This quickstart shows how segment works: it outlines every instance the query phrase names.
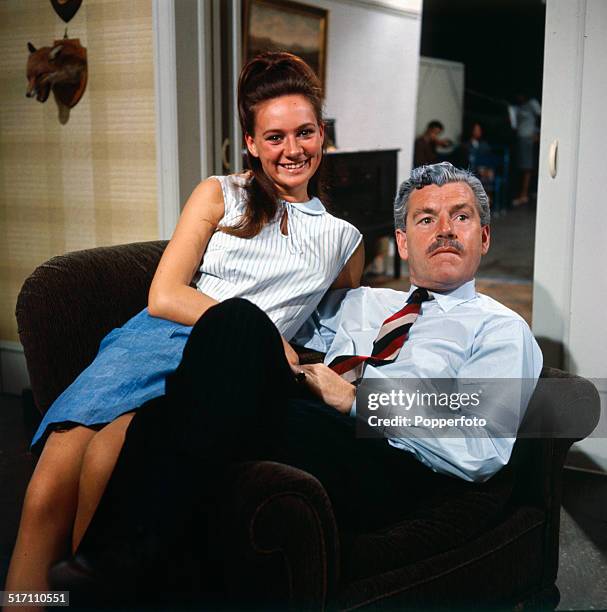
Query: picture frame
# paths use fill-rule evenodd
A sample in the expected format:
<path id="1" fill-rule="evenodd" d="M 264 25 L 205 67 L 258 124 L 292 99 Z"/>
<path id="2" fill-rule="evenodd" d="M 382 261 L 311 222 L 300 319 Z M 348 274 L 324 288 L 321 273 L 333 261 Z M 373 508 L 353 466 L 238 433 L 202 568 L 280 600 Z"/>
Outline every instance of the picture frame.
<path id="1" fill-rule="evenodd" d="M 319 77 L 324 90 L 325 79 L 328 11 L 324 9 L 307 5 L 291 0 L 246 0 L 243 4 L 244 13 L 243 18 L 243 58 L 245 62 L 264 51 L 273 50 L 289 51 L 299 56 L 310 65 Z"/>

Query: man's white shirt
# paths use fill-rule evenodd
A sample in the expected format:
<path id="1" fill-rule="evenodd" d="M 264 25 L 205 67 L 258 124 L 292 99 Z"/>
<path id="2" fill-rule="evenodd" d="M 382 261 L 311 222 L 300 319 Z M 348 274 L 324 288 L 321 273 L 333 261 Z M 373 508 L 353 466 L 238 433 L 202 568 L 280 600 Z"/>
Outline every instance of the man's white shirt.
<path id="1" fill-rule="evenodd" d="M 520 316 L 491 298 L 477 293 L 473 280 L 452 291 L 444 294 L 434 293 L 435 299 L 422 304 L 420 315 L 410 329 L 408 338 L 395 361 L 378 367 L 366 364 L 363 378 L 401 378 L 474 380 L 485 379 L 509 379 L 515 383 L 508 385 L 508 396 L 500 406 L 502 426 L 515 433 L 523 416 L 543 363 L 542 354 L 527 324 Z M 293 339 L 294 343 L 326 353 L 325 365 L 340 355 L 371 355 L 373 343 L 384 320 L 402 308 L 410 294 L 416 288 L 413 284 L 408 293 L 387 289 L 362 288 L 329 292 L 311 317 Z M 459 437 L 407 437 L 389 438 L 390 445 L 412 453 L 431 469 L 472 481 L 485 481 L 509 461 L 515 438 L 466 435 Z M 354 404 L 351 414 L 357 412 Z M 518 389 L 515 381 L 521 381 Z"/>

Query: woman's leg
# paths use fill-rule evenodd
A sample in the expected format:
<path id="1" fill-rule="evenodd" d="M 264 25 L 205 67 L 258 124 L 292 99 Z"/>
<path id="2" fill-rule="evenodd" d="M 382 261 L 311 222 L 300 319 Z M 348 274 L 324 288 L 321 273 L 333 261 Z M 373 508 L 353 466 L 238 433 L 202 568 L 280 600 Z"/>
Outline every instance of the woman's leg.
<path id="1" fill-rule="evenodd" d="M 180 563 L 204 563 L 199 551 L 204 554 L 207 523 L 204 510 L 214 499 L 224 466 L 233 459 L 270 457 L 279 432 L 284 425 L 285 401 L 296 383 L 285 357 L 280 335 L 266 314 L 245 300 L 234 299 L 211 308 L 194 326 L 177 371 L 167 379 L 167 395 L 149 402 L 138 410 L 128 428 L 125 441 L 104 495 L 78 549 L 89 561 L 119 589 L 118 580 L 126 579 L 125 590 L 137 582 L 150 582 L 179 567 Z M 165 576 L 163 584 L 172 584 Z"/>
<path id="2" fill-rule="evenodd" d="M 135 413 L 130 412 L 120 416 L 100 430 L 87 445 L 83 460 L 78 491 L 78 503 L 72 538 L 72 550 L 75 551 L 81 540 L 99 503 L 115 465 L 119 454 L 124 442 L 126 431 Z"/>
<path id="3" fill-rule="evenodd" d="M 79 478 L 84 452 L 95 431 L 83 426 L 79 426 L 66 431 L 51 433 L 44 447 L 26 492 L 18 534 L 9 569 L 5 590 L 43 590 L 47 588 L 47 572 L 53 562 L 65 556 L 69 551 L 69 545 L 77 503 Z"/>

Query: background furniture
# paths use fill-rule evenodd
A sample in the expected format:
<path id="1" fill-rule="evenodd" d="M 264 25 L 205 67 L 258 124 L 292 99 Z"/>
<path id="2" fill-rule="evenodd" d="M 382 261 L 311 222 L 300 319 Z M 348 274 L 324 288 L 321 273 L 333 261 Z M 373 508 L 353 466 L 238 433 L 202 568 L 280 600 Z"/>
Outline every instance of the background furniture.
<path id="1" fill-rule="evenodd" d="M 350 222 L 362 232 L 365 245 L 366 265 L 370 262 L 376 254 L 378 239 L 387 235 L 394 241 L 394 227 L 393 204 L 398 187 L 397 178 L 397 159 L 399 149 L 384 150 L 352 151 L 338 150 L 326 152 L 324 156 L 321 178 L 326 188 L 328 200 L 324 202 L 331 213 Z M 394 278 L 400 278 L 400 257 L 394 257 Z M 243 168 L 248 168 L 247 156 L 243 150 Z"/>
<path id="2" fill-rule="evenodd" d="M 504 505 L 496 505 L 485 492 L 506 486 L 499 473 L 482 487 L 454 497 L 443 497 L 419 516 L 372 533 L 344 535 L 336 524 L 327 494 L 315 478 L 293 467 L 265 461 L 235 464 L 221 500 L 223 523 L 217 526 L 223 535 L 223 563 L 227 585 L 226 600 L 262 609 L 270 606 L 299 609 L 414 608 L 431 605 L 465 609 L 532 602 L 552 610 L 559 599 L 554 583 L 557 572 L 562 467 L 572 439 L 518 439 L 508 468 L 516 473 L 515 486 Z M 23 285 L 16 312 L 36 404 L 43 413 L 66 386 L 91 362 L 104 335 L 144 307 L 153 274 L 166 242 L 148 242 L 82 251 L 54 258 L 36 269 Z M 599 415 L 598 391 L 585 379 L 546 367 L 541 376 L 568 380 L 555 400 L 559 412 L 576 414 L 576 421 L 585 418 L 590 432 Z M 79 559 L 58 565 L 52 575 L 54 587 L 79 592 L 98 589 Z M 408 552 L 414 548 L 423 552 L 413 559 Z"/>
<path id="3" fill-rule="evenodd" d="M 328 193 L 329 197 L 328 208 L 334 214 L 349 221 L 360 230 L 364 238 L 367 263 L 374 257 L 376 241 L 383 236 L 389 236 L 394 240 L 394 227 L 393 204 L 397 189 L 397 163 L 398 149 L 388 150 L 354 151 L 340 151 L 328 152 L 325 156 L 323 173 L 329 186 Z M 400 275 L 400 257 L 394 257 L 394 274 L 397 279 Z"/>

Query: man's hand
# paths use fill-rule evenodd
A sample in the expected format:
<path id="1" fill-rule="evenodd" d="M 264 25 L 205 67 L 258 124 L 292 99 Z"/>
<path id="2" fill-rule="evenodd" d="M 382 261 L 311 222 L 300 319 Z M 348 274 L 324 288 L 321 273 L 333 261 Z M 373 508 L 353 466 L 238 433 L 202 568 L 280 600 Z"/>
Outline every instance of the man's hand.
<path id="1" fill-rule="evenodd" d="M 299 357 L 295 350 L 291 346 L 285 339 L 281 334 L 281 337 L 283 344 L 286 357 L 290 365 L 299 365 Z"/>
<path id="2" fill-rule="evenodd" d="M 327 366 L 323 364 L 313 364 L 298 366 L 293 368 L 294 372 L 304 372 L 306 376 L 305 381 L 311 391 L 327 404 L 344 414 L 349 414 L 356 395 L 356 390 L 354 386 L 346 381 Z"/>

